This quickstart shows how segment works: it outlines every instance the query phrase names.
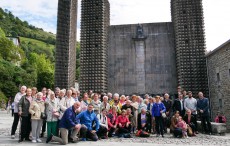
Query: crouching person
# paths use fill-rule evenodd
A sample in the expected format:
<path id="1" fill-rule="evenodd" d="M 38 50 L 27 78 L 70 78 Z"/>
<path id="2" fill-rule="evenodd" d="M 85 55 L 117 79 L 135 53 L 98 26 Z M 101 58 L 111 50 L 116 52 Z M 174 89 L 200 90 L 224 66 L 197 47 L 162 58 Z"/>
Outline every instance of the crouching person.
<path id="1" fill-rule="evenodd" d="M 88 104 L 87 110 L 82 112 L 75 117 L 77 118 L 75 119 L 80 120 L 81 126 L 80 135 L 81 133 L 82 141 L 86 141 L 86 139 L 90 139 L 94 141 L 97 141 L 98 139 L 97 133 L 99 129 L 100 126 L 99 121 L 96 115 L 93 111 L 93 106 L 92 104 Z M 93 124 L 95 121 L 95 129 L 93 128 Z"/>
<path id="2" fill-rule="evenodd" d="M 108 137 L 107 133 L 108 131 L 108 120 L 106 114 L 107 116 L 107 111 L 104 107 L 104 110 L 103 108 L 101 112 L 103 113 L 97 115 L 97 117 L 99 120 L 100 126 L 98 131 L 97 134 L 99 138 L 100 140 L 100 138 L 103 139 L 107 139 Z"/>
<path id="3" fill-rule="evenodd" d="M 77 135 L 81 128 L 81 126 L 79 122 L 77 121 L 76 117 L 77 113 L 76 112 L 80 107 L 80 102 L 75 102 L 73 106 L 70 107 L 65 111 L 63 116 L 61 120 L 60 119 L 59 128 L 61 134 L 61 138 L 53 135 L 53 134 L 47 138 L 46 143 L 51 142 L 49 141 L 59 142 L 59 143 L 64 145 L 68 144 L 68 134 L 69 130 L 72 131 L 70 136 L 73 140 L 73 142 L 77 142 L 78 140 L 78 139 Z"/>

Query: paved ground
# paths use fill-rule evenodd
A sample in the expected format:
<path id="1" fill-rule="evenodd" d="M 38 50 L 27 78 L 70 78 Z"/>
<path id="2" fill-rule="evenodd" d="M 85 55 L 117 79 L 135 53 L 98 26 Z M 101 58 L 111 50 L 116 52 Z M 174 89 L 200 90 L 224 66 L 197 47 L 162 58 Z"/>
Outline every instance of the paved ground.
<path id="1" fill-rule="evenodd" d="M 182 146 L 186 145 L 201 146 L 230 146 L 230 134 L 226 134 L 225 136 L 210 135 L 212 136 L 207 135 L 199 134 L 195 137 L 191 137 L 186 139 L 182 139 L 174 138 L 169 134 L 165 134 L 165 138 L 158 138 L 154 135 L 152 135 L 148 138 L 138 138 L 136 137 L 128 139 L 122 138 L 113 138 L 106 140 L 101 140 L 97 142 L 79 142 L 76 144 L 71 144 L 69 145 L 88 146 L 138 146 L 142 145 L 143 146 Z M 13 119 L 9 114 L 6 114 L 6 112 L 0 111 L 0 145 L 2 146 L 27 145 L 31 145 L 31 143 L 32 142 L 23 142 L 19 144 L 18 141 L 18 129 L 16 135 L 16 139 L 11 139 L 10 136 L 10 131 Z M 32 144 L 32 145 L 36 146 L 41 145 L 47 145 L 44 143 L 38 143 L 36 144 Z M 56 143 L 50 143 L 52 144 L 47 144 L 50 145 L 59 145 Z M 45 141 L 45 138 L 41 140 Z"/>

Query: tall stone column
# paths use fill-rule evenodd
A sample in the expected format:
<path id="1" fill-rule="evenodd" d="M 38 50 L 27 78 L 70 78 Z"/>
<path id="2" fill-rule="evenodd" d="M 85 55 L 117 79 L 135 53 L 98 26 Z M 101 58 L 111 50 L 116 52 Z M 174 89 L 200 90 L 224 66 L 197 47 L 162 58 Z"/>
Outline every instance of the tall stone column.
<path id="1" fill-rule="evenodd" d="M 56 40 L 55 61 L 55 87 L 66 88 L 74 87 L 75 82 L 76 62 L 76 38 L 77 18 L 77 0 L 59 0 L 58 3 L 58 10 L 57 31 Z"/>
<path id="2" fill-rule="evenodd" d="M 81 42 L 80 40 L 81 45 L 80 68 L 81 72 L 80 77 L 80 90 L 83 92 L 87 92 L 88 90 L 92 90 L 95 92 L 107 92 L 108 72 L 107 62 L 108 58 L 107 50 L 108 42 L 108 28 L 110 24 L 110 6 L 108 0 L 82 0 L 81 19 Z"/>
<path id="3" fill-rule="evenodd" d="M 174 27 L 175 36 L 176 54 L 177 73 L 178 77 L 178 85 L 182 86 L 183 89 L 192 91 L 196 96 L 199 91 L 205 92 L 205 96 L 208 96 L 207 71 L 205 55 L 205 49 L 206 51 L 205 45 L 204 22 L 202 0 L 171 0 L 171 4 L 172 20 Z"/>

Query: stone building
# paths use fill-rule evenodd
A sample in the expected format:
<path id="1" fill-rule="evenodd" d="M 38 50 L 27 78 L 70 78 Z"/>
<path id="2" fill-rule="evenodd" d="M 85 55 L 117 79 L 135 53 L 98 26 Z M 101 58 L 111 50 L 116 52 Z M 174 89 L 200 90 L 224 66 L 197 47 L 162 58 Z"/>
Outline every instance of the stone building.
<path id="1" fill-rule="evenodd" d="M 107 62 L 108 56 L 107 52 L 108 44 L 108 30 L 110 23 L 110 5 L 108 0 L 82 0 L 81 19 L 81 36 L 80 40 L 81 46 L 80 69 L 81 70 L 80 79 L 80 90 L 84 92 L 87 91 L 92 90 L 96 92 L 107 92 L 108 70 Z"/>
<path id="2" fill-rule="evenodd" d="M 212 120 L 214 119 L 218 111 L 223 112 L 224 114 L 227 118 L 227 128 L 229 132 L 230 130 L 230 102 L 230 40 L 229 40 L 211 52 L 207 54 L 207 63 L 209 82 L 210 102 L 212 114 Z"/>
<path id="3" fill-rule="evenodd" d="M 74 87 L 75 82 L 76 62 L 76 37 L 77 17 L 77 0 L 59 0 L 58 3 L 58 10 L 57 31 L 56 40 L 55 61 L 55 87 L 66 88 Z"/>

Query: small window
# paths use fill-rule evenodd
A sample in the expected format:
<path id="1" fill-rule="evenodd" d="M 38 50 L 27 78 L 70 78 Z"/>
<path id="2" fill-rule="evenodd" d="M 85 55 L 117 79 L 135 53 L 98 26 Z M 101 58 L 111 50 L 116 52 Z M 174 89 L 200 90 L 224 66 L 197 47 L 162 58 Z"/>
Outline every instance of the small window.
<path id="1" fill-rule="evenodd" d="M 221 74 L 217 73 L 217 81 L 219 84 L 220 80 L 220 75 Z"/>
<path id="2" fill-rule="evenodd" d="M 219 99 L 219 107 L 221 110 L 223 106 L 222 103 L 222 99 Z"/>

